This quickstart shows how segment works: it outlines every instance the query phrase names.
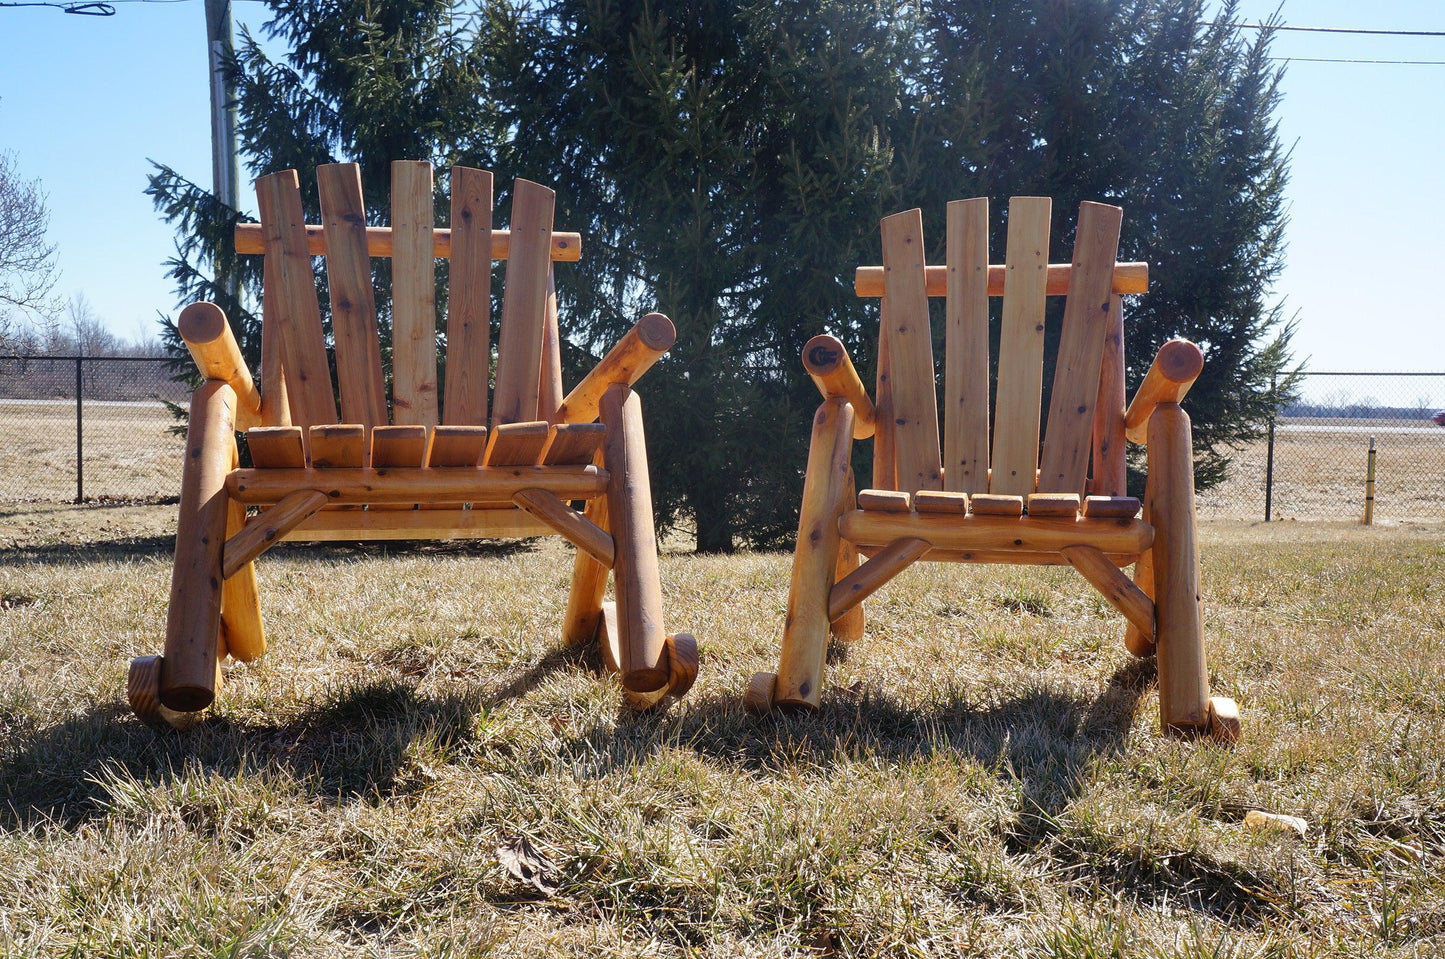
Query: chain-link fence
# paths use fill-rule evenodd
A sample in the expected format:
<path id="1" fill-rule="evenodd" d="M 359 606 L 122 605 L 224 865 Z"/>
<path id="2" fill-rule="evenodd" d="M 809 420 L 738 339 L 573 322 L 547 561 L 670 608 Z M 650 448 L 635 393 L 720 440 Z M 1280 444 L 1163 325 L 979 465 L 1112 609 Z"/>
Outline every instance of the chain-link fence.
<path id="1" fill-rule="evenodd" d="M 177 496 L 184 440 L 169 430 L 177 424 L 165 402 L 187 403 L 188 387 L 173 380 L 168 359 L 150 357 L 2 356 L 0 364 L 0 503 L 153 501 Z"/>
<path id="2" fill-rule="evenodd" d="M 1267 436 L 1234 454 L 1230 480 L 1198 497 L 1200 513 L 1206 517 L 1254 519 L 1316 519 L 1361 520 L 1365 513 L 1371 442 L 1376 450 L 1373 513 L 1376 521 L 1445 520 L 1445 427 L 1436 418 L 1445 408 L 1445 373 L 1312 372 L 1302 376 L 1298 400 L 1282 407 Z"/>

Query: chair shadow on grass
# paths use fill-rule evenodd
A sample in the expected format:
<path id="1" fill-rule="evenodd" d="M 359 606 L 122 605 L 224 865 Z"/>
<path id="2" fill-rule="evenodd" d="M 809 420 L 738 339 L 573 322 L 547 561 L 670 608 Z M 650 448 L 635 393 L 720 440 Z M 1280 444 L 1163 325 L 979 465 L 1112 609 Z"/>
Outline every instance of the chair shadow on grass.
<path id="1" fill-rule="evenodd" d="M 260 562 L 281 558 L 294 561 L 322 563 L 370 557 L 433 556 L 453 555 L 486 558 L 509 557 L 537 550 L 541 539 L 533 538 L 513 540 L 448 540 L 444 541 L 402 540 L 343 543 L 318 542 L 298 545 L 282 544 L 272 548 Z M 17 566 L 108 561 L 118 562 L 155 558 L 168 559 L 173 553 L 175 542 L 174 534 L 155 536 L 124 536 L 111 539 L 94 539 L 78 542 L 35 544 L 10 547 L 0 554 L 0 566 Z"/>

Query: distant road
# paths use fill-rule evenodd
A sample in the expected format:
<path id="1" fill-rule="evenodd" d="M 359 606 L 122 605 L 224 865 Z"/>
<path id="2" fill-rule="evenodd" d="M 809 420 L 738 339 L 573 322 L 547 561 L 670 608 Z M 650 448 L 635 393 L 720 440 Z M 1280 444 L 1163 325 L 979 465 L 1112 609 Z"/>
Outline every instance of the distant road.
<path id="1" fill-rule="evenodd" d="M 68 399 L 0 399 L 0 405 L 54 406 L 65 407 L 73 409 L 75 401 L 72 397 Z M 86 399 L 82 401 L 86 407 L 151 407 L 161 405 L 164 401 L 160 399 L 137 401 L 106 401 Z M 186 405 L 186 401 L 180 401 L 182 405 Z"/>
<path id="2" fill-rule="evenodd" d="M 1277 424 L 1276 432 L 1313 433 L 1344 433 L 1381 435 L 1410 434 L 1430 434 L 1445 437 L 1445 428 L 1434 426 L 1411 427 L 1407 426 L 1382 426 Z"/>

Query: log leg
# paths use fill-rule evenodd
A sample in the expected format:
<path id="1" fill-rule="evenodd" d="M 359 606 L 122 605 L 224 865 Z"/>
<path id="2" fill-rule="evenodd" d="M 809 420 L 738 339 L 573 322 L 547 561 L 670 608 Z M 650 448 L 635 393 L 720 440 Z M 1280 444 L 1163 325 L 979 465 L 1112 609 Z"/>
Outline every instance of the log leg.
<path id="1" fill-rule="evenodd" d="M 841 617 L 831 623 L 831 631 L 834 638 L 841 642 L 848 643 L 861 639 L 865 628 L 864 604 L 860 602 Z M 860 557 L 856 544 L 840 538 L 837 561 L 834 575 L 835 582 L 839 582 L 859 567 Z M 844 495 L 844 509 L 851 508 L 856 501 L 856 489 L 853 471 L 849 468 Z"/>
<path id="2" fill-rule="evenodd" d="M 1141 658 L 1156 655 L 1155 630 L 1150 630 L 1147 634 L 1131 623 L 1126 626 L 1124 641 L 1126 648 L 1131 654 Z M 1135 562 L 1133 574 L 1134 584 L 1151 600 L 1155 599 L 1153 549 L 1139 555 Z M 1149 506 L 1149 491 L 1154 487 L 1154 481 L 1151 473 L 1147 483 L 1142 514 L 1144 521 L 1154 524 Z"/>
<path id="3" fill-rule="evenodd" d="M 840 537 L 837 523 L 843 508 L 847 482 L 854 411 L 851 405 L 841 398 L 829 398 L 819 408 L 814 419 L 785 624 L 779 670 L 774 685 L 772 700 L 776 704 L 819 706 L 829 628 L 828 601 L 834 581 Z M 757 692 L 749 691 L 748 704 L 756 708 Z"/>
<path id="4" fill-rule="evenodd" d="M 600 420 L 608 427 L 603 449 L 609 480 L 606 494 L 611 529 L 615 546 L 614 574 L 616 588 L 621 680 L 626 689 L 642 693 L 653 692 L 669 684 L 670 674 L 662 616 L 662 604 L 654 523 L 640 400 L 625 384 L 615 384 L 603 395 L 599 409 Z"/>
<path id="5" fill-rule="evenodd" d="M 570 646 L 584 645 L 597 639 L 603 612 L 603 602 L 609 569 L 582 550 L 578 549 L 563 630 L 563 641 Z M 588 502 L 583 515 L 604 530 L 610 528 L 606 497 L 599 497 Z"/>
<path id="6" fill-rule="evenodd" d="M 1210 713 L 1208 676 L 1203 641 L 1196 540 L 1190 419 L 1180 406 L 1162 403 L 1151 415 L 1148 427 L 1148 462 L 1150 478 L 1150 516 L 1155 529 L 1153 569 L 1156 598 L 1156 631 L 1161 724 L 1165 730 L 1204 730 L 1209 724 Z"/>
<path id="7" fill-rule="evenodd" d="M 266 644 L 260 611 L 257 581 L 254 562 L 246 564 L 232 576 L 224 580 L 221 605 L 222 638 L 230 655 L 241 662 L 251 662 L 265 653 Z M 226 539 L 243 529 L 246 519 L 246 505 L 236 501 L 229 501 Z"/>
<path id="8" fill-rule="evenodd" d="M 216 693 L 217 649 L 221 629 L 222 553 L 229 512 L 224 482 L 234 457 L 235 392 L 221 381 L 207 381 L 193 394 L 186 442 L 173 574 L 168 612 L 164 659 L 160 668 L 159 699 L 167 708 L 188 713 L 209 707 Z"/>

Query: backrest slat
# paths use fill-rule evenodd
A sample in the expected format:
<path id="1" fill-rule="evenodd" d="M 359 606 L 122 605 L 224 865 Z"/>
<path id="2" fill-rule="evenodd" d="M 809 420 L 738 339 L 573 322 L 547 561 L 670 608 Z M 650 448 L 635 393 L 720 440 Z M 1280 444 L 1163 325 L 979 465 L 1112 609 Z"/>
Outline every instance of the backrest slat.
<path id="1" fill-rule="evenodd" d="M 885 297 L 889 305 L 889 344 L 898 491 L 941 490 L 941 465 L 931 330 L 925 282 L 922 211 L 914 209 L 882 219 L 882 244 L 885 269 Z"/>
<path id="2" fill-rule="evenodd" d="M 337 411 L 331 385 L 326 349 L 299 188 L 299 178 L 294 170 L 285 170 L 259 178 L 256 183 L 267 260 L 274 268 L 272 313 L 263 321 L 280 325 L 284 344 L 284 366 L 293 423 L 303 427 L 336 423 Z"/>
<path id="3" fill-rule="evenodd" d="M 435 426 L 438 422 L 438 398 L 436 352 L 435 267 L 433 224 L 433 184 L 431 164 L 425 161 L 394 161 L 392 165 L 393 309 L 393 419 L 396 424 Z"/>
<path id="4" fill-rule="evenodd" d="M 490 373 L 490 322 L 492 258 L 493 174 L 487 171 L 458 166 L 451 172 L 450 260 L 447 327 L 446 394 L 442 411 L 445 423 L 455 425 L 482 425 L 486 424 Z"/>
<path id="5" fill-rule="evenodd" d="M 989 395 L 988 198 L 951 201 L 947 206 L 946 239 L 947 275 L 944 444 L 944 489 L 956 492 L 987 492 L 989 453 Z"/>
<path id="6" fill-rule="evenodd" d="M 263 257 L 261 377 L 262 403 L 262 425 L 268 427 L 291 426 L 291 417 L 284 365 L 284 344 L 279 322 L 267 322 L 266 318 L 273 316 L 279 309 L 274 287 L 276 268 L 268 258 Z"/>
<path id="7" fill-rule="evenodd" d="M 1085 201 L 1080 207 L 1073 252 L 1071 286 L 1065 305 L 1040 469 L 1039 492 L 1084 494 L 1105 339 L 1108 333 L 1113 269 L 1117 254 L 1122 218 L 1121 207 Z"/>
<path id="8" fill-rule="evenodd" d="M 553 272 L 549 263 L 544 322 L 544 336 L 539 388 L 538 420 L 556 424 L 558 410 L 565 396 L 562 379 L 560 337 L 556 292 Z"/>
<path id="9" fill-rule="evenodd" d="M 990 493 L 1025 496 L 1034 492 L 1039 444 L 1047 270 L 1052 199 L 1045 197 L 1014 197 L 1010 199 L 1007 236 L 1006 271 L 998 368 Z"/>
<path id="10" fill-rule="evenodd" d="M 1127 496 L 1127 476 L 1125 414 L 1126 395 L 1124 347 L 1123 342 L 1124 324 L 1121 295 L 1112 294 L 1103 351 L 1093 429 L 1091 495 L 1118 497 Z"/>
<path id="11" fill-rule="evenodd" d="M 545 315 L 555 194 L 551 189 L 520 178 L 515 181 L 512 210 L 511 239 L 498 347 L 497 383 L 493 399 L 493 425 L 533 421 L 537 414 L 540 392 Z"/>
<path id="12" fill-rule="evenodd" d="M 346 423 L 374 426 L 387 424 L 386 398 L 379 344 L 370 255 L 367 249 L 366 220 L 359 164 L 322 164 L 317 171 L 322 220 L 326 238 L 326 270 L 330 296 L 336 367 L 342 418 Z"/>

